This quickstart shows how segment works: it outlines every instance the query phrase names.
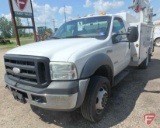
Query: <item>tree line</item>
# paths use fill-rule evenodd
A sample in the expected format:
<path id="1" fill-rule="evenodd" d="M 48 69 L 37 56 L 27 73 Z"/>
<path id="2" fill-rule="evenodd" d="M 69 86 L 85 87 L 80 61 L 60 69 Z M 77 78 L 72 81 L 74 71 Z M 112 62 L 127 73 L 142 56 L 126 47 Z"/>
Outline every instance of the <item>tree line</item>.
<path id="1" fill-rule="evenodd" d="M 3 38 L 13 38 L 15 37 L 14 33 L 14 29 L 12 21 L 10 21 L 6 18 L 4 17 L 0 17 L 0 37 Z M 19 36 L 22 37 L 28 37 L 33 36 L 33 33 L 26 31 L 26 29 L 18 29 Z M 23 26 L 21 19 L 18 17 L 15 18 L 16 22 L 16 25 L 19 26 Z M 52 30 L 51 28 L 47 28 L 46 31 L 52 34 Z"/>
<path id="2" fill-rule="evenodd" d="M 13 25 L 11 20 L 10 22 L 7 18 L 3 17 L 0 17 L 0 36 L 4 38 L 11 38 L 15 37 L 14 32 L 14 30 Z M 20 37 L 25 37 L 32 36 L 32 33 L 29 33 L 24 30 L 26 29 L 19 29 L 18 32 Z M 16 22 L 17 26 L 23 26 L 23 25 L 20 18 L 18 17 L 16 17 Z"/>

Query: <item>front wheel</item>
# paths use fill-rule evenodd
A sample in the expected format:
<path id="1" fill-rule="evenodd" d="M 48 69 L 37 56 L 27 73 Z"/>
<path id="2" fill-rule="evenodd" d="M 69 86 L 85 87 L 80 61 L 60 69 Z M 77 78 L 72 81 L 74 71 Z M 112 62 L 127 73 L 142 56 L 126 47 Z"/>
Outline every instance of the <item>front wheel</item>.
<path id="1" fill-rule="evenodd" d="M 92 122 L 97 122 L 101 120 L 105 112 L 108 101 L 110 94 L 110 83 L 108 79 L 104 77 L 99 76 L 95 76 L 91 78 L 88 89 L 87 90 L 85 99 L 81 107 L 81 112 L 84 118 Z"/>

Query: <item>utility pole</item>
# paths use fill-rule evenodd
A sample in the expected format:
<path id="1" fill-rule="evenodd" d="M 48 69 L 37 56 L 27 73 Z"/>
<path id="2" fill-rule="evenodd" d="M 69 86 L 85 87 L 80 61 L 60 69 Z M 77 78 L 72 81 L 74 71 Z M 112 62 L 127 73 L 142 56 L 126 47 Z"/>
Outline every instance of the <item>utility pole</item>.
<path id="1" fill-rule="evenodd" d="M 65 24 L 66 22 L 66 16 L 65 5 L 64 6 L 64 12 Z"/>

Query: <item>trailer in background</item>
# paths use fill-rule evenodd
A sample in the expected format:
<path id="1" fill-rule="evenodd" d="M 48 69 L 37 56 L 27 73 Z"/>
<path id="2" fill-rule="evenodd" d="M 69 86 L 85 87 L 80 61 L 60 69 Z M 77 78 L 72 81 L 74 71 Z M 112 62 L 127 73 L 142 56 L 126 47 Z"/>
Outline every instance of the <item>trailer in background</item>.
<path id="1" fill-rule="evenodd" d="M 5 39 L 2 37 L 0 37 L 0 44 L 10 44 L 11 43 L 10 40 Z"/>

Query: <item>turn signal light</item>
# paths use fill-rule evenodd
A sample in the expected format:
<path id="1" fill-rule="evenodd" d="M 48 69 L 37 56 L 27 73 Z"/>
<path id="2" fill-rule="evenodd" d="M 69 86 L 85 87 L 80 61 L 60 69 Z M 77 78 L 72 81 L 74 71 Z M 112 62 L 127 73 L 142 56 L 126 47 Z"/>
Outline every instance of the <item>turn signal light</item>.
<path id="1" fill-rule="evenodd" d="M 136 44 L 136 47 L 139 47 L 139 44 Z"/>
<path id="2" fill-rule="evenodd" d="M 106 12 L 100 12 L 100 15 L 106 15 Z"/>

